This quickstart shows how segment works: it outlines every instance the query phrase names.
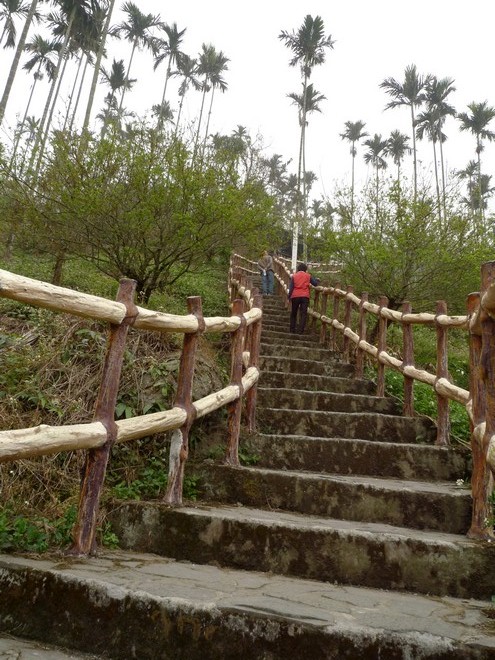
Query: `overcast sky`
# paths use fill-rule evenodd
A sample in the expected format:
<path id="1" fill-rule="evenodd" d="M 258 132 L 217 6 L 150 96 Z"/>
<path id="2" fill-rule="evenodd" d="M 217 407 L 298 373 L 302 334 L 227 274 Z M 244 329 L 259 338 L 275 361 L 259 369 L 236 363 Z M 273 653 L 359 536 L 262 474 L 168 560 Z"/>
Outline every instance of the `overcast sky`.
<path id="1" fill-rule="evenodd" d="M 355 0 L 351 2 L 331 2 L 327 0 L 252 0 L 244 4 L 227 0 L 135 0 L 141 11 L 160 15 L 164 22 L 177 24 L 179 29 L 187 29 L 181 49 L 195 57 L 204 43 L 211 43 L 231 60 L 225 78 L 229 90 L 215 96 L 210 132 L 230 133 L 239 125 L 245 126 L 253 137 L 262 134 L 268 157 L 275 152 L 292 161 L 296 172 L 299 132 L 296 109 L 286 95 L 291 92 L 301 93 L 299 68 L 289 67 L 290 52 L 278 38 L 281 30 L 294 31 L 301 25 L 306 14 L 322 16 L 326 32 L 335 42 L 333 51 L 327 51 L 326 62 L 313 70 L 312 83 L 328 99 L 321 104 L 322 113 L 311 115 L 307 136 L 307 167 L 320 178 L 313 192 L 332 194 L 335 181 L 348 183 L 350 175 L 349 145 L 340 138 L 345 121 L 364 120 L 368 134 L 381 133 L 384 139 L 396 128 L 410 135 L 408 108 L 383 111 L 389 97 L 378 86 L 387 76 L 402 81 L 406 65 L 415 64 L 420 73 L 453 78 L 457 89 L 449 98 L 458 111 L 467 111 L 467 103 L 486 101 L 495 107 L 495 41 L 493 34 L 495 11 L 492 0 L 474 0 L 461 6 L 449 0 L 417 0 L 407 3 L 394 0 Z M 160 100 L 166 65 L 153 74 L 151 54 L 137 54 L 130 76 L 139 80 L 126 98 L 125 106 L 142 114 Z M 475 155 L 475 139 L 469 134 L 459 132 L 457 120 L 449 119 L 445 128 L 448 138 L 444 152 L 450 169 L 462 169 Z M 21 110 L 31 79 L 19 75 L 7 113 L 11 123 Z M 108 43 L 108 68 L 113 57 L 129 59 L 130 44 L 112 39 Z M 192 121 L 197 117 L 201 95 L 191 91 L 186 97 L 185 117 Z M 483 172 L 495 175 L 495 143 L 487 144 L 483 156 Z M 1 50 L 0 83 L 2 89 L 13 52 Z M 431 169 L 432 145 L 426 142 L 419 147 L 419 159 Z M 356 162 L 360 179 L 369 175 L 361 147 Z M 177 108 L 176 81 L 169 84 L 168 100 Z M 122 2 L 117 1 L 112 24 L 123 21 Z M 96 111 L 101 107 L 106 89 L 100 85 Z M 41 108 L 47 88 L 39 85 L 38 103 Z"/>

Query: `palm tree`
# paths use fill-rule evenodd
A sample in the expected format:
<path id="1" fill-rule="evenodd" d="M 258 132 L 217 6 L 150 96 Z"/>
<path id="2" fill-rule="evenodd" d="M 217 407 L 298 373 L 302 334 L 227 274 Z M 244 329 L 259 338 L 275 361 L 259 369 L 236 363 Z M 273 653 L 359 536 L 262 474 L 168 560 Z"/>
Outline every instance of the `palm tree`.
<path id="1" fill-rule="evenodd" d="M 59 52 L 60 46 L 58 42 L 45 39 L 40 35 L 35 35 L 31 42 L 27 43 L 25 47 L 27 51 L 33 53 L 32 57 L 23 65 L 23 69 L 31 72 L 34 68 L 33 79 L 34 77 L 24 115 L 19 127 L 18 136 L 14 144 L 13 155 L 15 155 L 20 137 L 24 131 L 24 125 L 28 116 L 31 103 L 37 83 L 43 79 L 43 75 L 42 68 L 45 71 L 49 81 L 53 78 L 55 68 L 55 64 L 53 60 L 53 55 Z"/>
<path id="2" fill-rule="evenodd" d="M 19 39 L 14 57 L 11 66 L 4 90 L 0 103 L 0 127 L 2 123 L 5 115 L 6 108 L 15 77 L 22 53 L 23 53 L 29 30 L 33 19 L 37 16 L 36 12 L 37 6 L 39 0 L 31 0 L 31 4 L 24 25 L 21 35 Z"/>
<path id="3" fill-rule="evenodd" d="M 104 56 L 106 39 L 109 32 L 111 18 L 115 3 L 115 0 L 109 0 L 105 10 L 105 16 L 102 20 L 98 41 L 99 45 L 93 72 L 93 76 L 82 129 L 83 136 L 85 136 L 88 128 L 97 85 L 101 68 L 101 62 Z M 84 140 L 80 143 L 83 144 Z"/>
<path id="4" fill-rule="evenodd" d="M 453 79 L 448 78 L 438 79 L 434 76 L 429 79 L 426 89 L 426 100 L 428 110 L 433 112 L 437 118 L 441 167 L 442 189 L 442 196 L 444 217 L 446 220 L 446 180 L 444 159 L 443 144 L 446 141 L 447 137 L 443 131 L 443 127 L 448 116 L 455 116 L 456 112 L 454 107 L 448 102 L 447 97 L 456 90 Z"/>
<path id="5" fill-rule="evenodd" d="M 375 202 L 376 218 L 377 225 L 379 221 L 379 171 L 387 168 L 387 163 L 385 158 L 388 153 L 388 140 L 383 140 L 381 135 L 376 133 L 372 138 L 365 141 L 364 145 L 368 147 L 368 152 L 364 154 L 364 159 L 367 164 L 371 164 L 375 169 L 376 177 L 376 188 L 375 192 L 376 196 Z M 383 230 L 381 226 L 379 230 Z"/>
<path id="6" fill-rule="evenodd" d="M 4 20 L 4 26 L 0 36 L 0 46 L 6 37 L 4 47 L 5 48 L 14 48 L 15 46 L 17 33 L 16 29 L 15 20 L 16 17 L 23 17 L 26 19 L 29 13 L 29 4 L 25 3 L 21 0 L 0 0 L 0 22 Z"/>
<path id="7" fill-rule="evenodd" d="M 395 165 L 397 166 L 397 178 L 400 184 L 400 167 L 405 155 L 411 153 L 411 149 L 409 146 L 409 137 L 398 130 L 393 130 L 387 142 L 387 155 L 391 156 Z"/>
<path id="8" fill-rule="evenodd" d="M 470 131 L 476 138 L 476 149 L 478 169 L 478 189 L 479 199 L 483 200 L 482 189 L 481 158 L 481 153 L 483 150 L 483 140 L 493 141 L 495 138 L 495 133 L 488 129 L 488 125 L 495 117 L 495 108 L 488 106 L 486 101 L 478 103 L 467 104 L 471 114 L 463 113 L 459 113 L 457 116 L 461 123 L 461 131 Z M 480 203 L 481 220 L 484 218 L 484 213 L 483 204 Z"/>
<path id="9" fill-rule="evenodd" d="M 319 16 L 313 17 L 307 14 L 301 27 L 295 32 L 289 33 L 283 30 L 278 36 L 292 52 L 293 56 L 289 63 L 290 66 L 299 66 L 303 77 L 303 99 L 306 100 L 306 90 L 313 68 L 317 65 L 323 64 L 325 60 L 325 48 L 333 48 L 333 42 L 330 36 L 325 36 L 323 19 Z M 296 213 L 293 234 L 292 267 L 295 271 L 297 258 L 298 236 L 299 221 L 301 213 L 300 209 L 301 199 L 301 186 L 303 175 L 303 151 L 305 140 L 306 118 L 306 107 L 303 107 L 300 129 L 301 133 L 300 137 L 298 167 L 297 184 Z"/>
<path id="10" fill-rule="evenodd" d="M 471 192 L 475 186 L 475 179 L 477 178 L 478 170 L 478 163 L 474 160 L 470 160 L 464 169 L 456 172 L 457 177 L 462 180 L 467 180 L 467 185 L 469 197 L 469 204 L 471 211 L 472 218 L 474 215 L 474 207 L 472 203 L 473 201 L 472 197 Z"/>
<path id="11" fill-rule="evenodd" d="M 177 65 L 178 60 L 182 54 L 179 48 L 183 39 L 186 29 L 179 31 L 176 22 L 171 25 L 164 24 L 163 29 L 167 36 L 166 40 L 157 39 L 155 43 L 155 48 L 157 52 L 154 63 L 155 71 L 159 65 L 167 58 L 167 67 L 161 103 L 162 108 L 164 106 L 168 81 L 171 75 L 172 65 Z M 159 116 L 159 123 L 162 119 L 161 113 Z"/>
<path id="12" fill-rule="evenodd" d="M 164 101 L 163 103 L 152 105 L 152 115 L 157 118 L 157 130 L 162 129 L 165 123 L 168 122 L 173 123 L 174 112 L 172 110 L 169 101 Z"/>
<path id="13" fill-rule="evenodd" d="M 125 89 L 130 90 L 136 81 L 136 79 L 129 79 L 126 75 L 124 63 L 122 59 L 117 61 L 114 58 L 110 72 L 102 66 L 101 70 L 102 82 L 106 83 L 110 89 L 110 93 L 108 98 L 107 105 L 111 106 L 115 97 L 117 92 Z"/>
<path id="14" fill-rule="evenodd" d="M 354 208 L 355 171 L 355 158 L 357 154 L 356 145 L 363 137 L 367 137 L 369 135 L 364 131 L 365 123 L 359 120 L 355 122 L 347 121 L 345 123 L 345 131 L 339 135 L 344 140 L 351 142 L 351 147 L 350 151 L 352 159 L 351 172 L 351 214 L 350 218 L 351 222 L 351 230 L 353 226 Z"/>
<path id="15" fill-rule="evenodd" d="M 413 165 L 414 171 L 414 204 L 416 207 L 417 195 L 417 164 L 415 108 L 419 107 L 424 101 L 426 97 L 425 89 L 430 80 L 431 76 L 424 77 L 418 73 L 415 65 L 408 65 L 405 70 L 404 81 L 401 83 L 393 78 L 387 78 L 379 85 L 394 99 L 386 105 L 386 109 L 402 106 L 410 107 L 412 132 Z"/>
<path id="16" fill-rule="evenodd" d="M 437 200 L 438 216 L 441 221 L 441 207 L 439 181 L 437 153 L 436 146 L 437 142 L 442 143 L 446 138 L 441 129 L 440 117 L 436 108 L 432 108 L 426 110 L 419 114 L 416 120 L 416 136 L 421 141 L 426 135 L 432 143 L 433 149 L 434 168 Z"/>
<path id="17" fill-rule="evenodd" d="M 194 160 L 197 150 L 200 130 L 204 109 L 204 105 L 207 92 L 211 90 L 214 92 L 215 87 L 220 87 L 224 92 L 227 86 L 221 75 L 224 71 L 228 69 L 227 64 L 229 60 L 221 51 L 217 52 L 212 44 L 207 44 L 203 43 L 201 49 L 198 59 L 196 74 L 203 77 L 200 86 L 202 93 L 202 99 L 195 139 L 193 157 Z M 211 106 L 213 101 L 213 93 L 212 96 L 205 134 L 205 140 L 208 133 L 211 110 Z"/>
<path id="18" fill-rule="evenodd" d="M 177 59 L 177 70 L 172 72 L 171 75 L 182 76 L 182 80 L 179 86 L 178 92 L 180 97 L 179 111 L 177 116 L 175 132 L 176 134 L 178 129 L 182 111 L 185 96 L 191 85 L 192 85 L 194 89 L 199 90 L 201 86 L 196 76 L 197 72 L 197 60 L 182 52 Z"/>
<path id="19" fill-rule="evenodd" d="M 153 50 L 155 42 L 151 31 L 155 28 L 162 26 L 161 20 L 159 15 L 145 14 L 141 12 L 137 6 L 132 2 L 125 2 L 121 10 L 127 14 L 128 20 L 123 22 L 111 29 L 111 34 L 120 38 L 123 35 L 125 39 L 132 43 L 131 55 L 129 60 L 126 77 L 129 78 L 131 68 L 133 59 L 136 49 L 148 49 Z M 120 108 L 122 106 L 126 89 L 123 87 L 120 103 Z"/>

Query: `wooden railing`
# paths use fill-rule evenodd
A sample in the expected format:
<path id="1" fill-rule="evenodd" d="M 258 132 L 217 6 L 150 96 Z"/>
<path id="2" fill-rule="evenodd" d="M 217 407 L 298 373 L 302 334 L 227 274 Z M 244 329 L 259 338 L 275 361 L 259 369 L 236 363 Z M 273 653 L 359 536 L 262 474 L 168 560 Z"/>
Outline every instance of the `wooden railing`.
<path id="1" fill-rule="evenodd" d="M 445 301 L 438 301 L 435 312 L 413 313 L 410 302 L 404 302 L 401 311 L 389 309 L 387 297 L 380 297 L 376 303 L 369 302 L 366 291 L 359 297 L 354 294 L 352 286 L 341 287 L 340 282 L 330 286 L 314 286 L 313 303 L 309 310 L 311 317 L 310 328 L 315 329 L 318 321 L 320 343 L 341 352 L 347 362 L 354 361 L 356 378 L 363 378 L 366 356 L 377 365 L 376 394 L 382 397 L 385 393 L 385 367 L 390 368 L 402 374 L 404 379 L 403 413 L 409 416 L 414 415 L 414 382 L 419 381 L 432 387 L 437 396 L 437 432 L 436 445 L 447 447 L 450 443 L 449 401 L 456 401 L 465 406 L 471 425 L 471 446 L 473 459 L 472 486 L 473 504 L 472 521 L 468 536 L 472 538 L 493 539 L 492 508 L 489 498 L 493 491 L 493 476 L 495 472 L 495 262 L 488 262 L 481 267 L 481 292 L 469 295 L 467 303 L 467 316 L 449 316 Z M 458 328 L 468 333 L 470 352 L 470 370 L 469 391 L 451 383 L 448 369 L 447 338 L 449 328 Z M 435 373 L 416 367 L 414 356 L 413 328 L 415 324 L 430 327 L 436 332 L 437 357 Z M 399 323 L 402 328 L 402 360 L 387 351 L 387 329 L 390 323 Z M 277 258 L 275 262 L 275 277 L 284 291 L 288 292 L 290 272 L 284 261 Z M 377 329 L 376 346 L 367 340 L 367 314 L 376 317 Z"/>
<path id="2" fill-rule="evenodd" d="M 259 375 L 258 365 L 262 310 L 262 297 L 232 259 L 229 273 L 229 288 L 231 299 L 232 315 L 227 317 L 203 317 L 200 297 L 190 297 L 187 301 L 189 314 L 175 315 L 145 309 L 134 304 L 135 281 L 121 280 L 116 302 L 56 286 L 0 270 L 0 296 L 32 305 L 109 323 L 109 332 L 107 350 L 93 421 L 83 424 L 56 426 L 41 425 L 33 428 L 0 431 L 0 462 L 81 449 L 87 452 L 71 553 L 79 555 L 94 553 L 98 509 L 111 448 L 116 443 L 126 442 L 154 434 L 172 431 L 168 483 L 164 501 L 173 504 L 181 504 L 185 462 L 188 456 L 188 441 L 189 431 L 194 421 L 224 406 L 228 408 L 228 430 L 226 463 L 239 465 L 238 448 L 243 399 L 248 430 L 255 430 L 256 392 Z M 173 407 L 166 411 L 115 421 L 115 409 L 127 334 L 130 327 L 161 332 L 183 333 L 184 337 L 179 369 L 177 390 Z M 200 334 L 209 332 L 227 332 L 232 334 L 230 385 L 196 401 L 192 401 L 192 386 L 196 351 Z"/>

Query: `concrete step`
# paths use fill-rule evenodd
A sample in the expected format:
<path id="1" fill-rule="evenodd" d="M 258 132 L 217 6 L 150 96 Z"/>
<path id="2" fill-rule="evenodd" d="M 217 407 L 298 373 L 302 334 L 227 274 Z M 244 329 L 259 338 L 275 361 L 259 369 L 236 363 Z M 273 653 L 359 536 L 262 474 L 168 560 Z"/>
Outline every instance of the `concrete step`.
<path id="1" fill-rule="evenodd" d="M 283 344 L 279 342 L 266 342 L 262 336 L 260 348 L 261 355 L 268 356 L 291 358 L 297 358 L 305 360 L 329 362 L 336 359 L 336 353 L 327 349 L 317 345 L 305 346 L 297 342 L 287 343 Z"/>
<path id="2" fill-rule="evenodd" d="M 258 386 L 258 405 L 291 410 L 315 410 L 349 412 L 373 412 L 398 415 L 401 411 L 400 402 L 392 397 L 379 397 L 359 394 L 339 393 L 320 391 L 297 390 L 293 388 L 266 388 Z"/>
<path id="3" fill-rule="evenodd" d="M 206 492 L 202 498 L 210 501 L 281 510 L 345 520 L 380 523 L 416 529 L 426 529 L 455 534 L 465 534 L 469 528 L 471 517 L 471 495 L 468 490 L 456 487 L 455 483 L 396 480 L 365 476 L 323 474 L 293 471 L 282 471 L 256 467 L 234 467 L 210 463 L 203 467 L 201 473 Z"/>
<path id="4" fill-rule="evenodd" d="M 272 660 L 314 658 L 320 660 L 364 659 L 399 660 L 487 660 L 495 655 L 493 623 L 485 601 L 432 597 L 349 586 L 344 587 L 321 581 L 298 579 L 256 571 L 251 572 L 182 562 L 149 554 L 138 554 L 113 551 L 91 558 L 1 557 L 0 619 L 3 630 L 20 632 L 27 637 L 66 645 L 81 652 L 98 653 L 98 657 L 147 660 L 235 660 L 249 658 Z M 20 643 L 16 640 L 17 658 L 51 657 L 21 654 L 27 645 L 32 650 L 33 642 Z M 14 647 L 10 637 L 7 649 Z"/>
<path id="5" fill-rule="evenodd" d="M 125 502 L 118 505 L 109 517 L 113 530 L 118 536 L 123 548 L 141 552 L 149 552 L 202 564 L 214 563 L 218 565 L 326 581 L 384 589 L 399 590 L 441 596 L 449 595 L 460 598 L 491 598 L 495 581 L 495 545 L 472 541 L 463 536 L 433 531 L 416 530 L 368 522 L 345 521 L 280 511 L 270 511 L 239 506 L 187 506 L 176 510 L 157 502 Z"/>
<path id="6" fill-rule="evenodd" d="M 354 369 L 353 365 L 337 362 L 333 359 L 327 363 L 316 360 L 275 356 L 266 356 L 262 354 L 260 357 L 260 367 L 262 371 L 277 371 L 285 373 L 296 373 L 301 374 L 348 377 L 352 376 Z"/>
<path id="7" fill-rule="evenodd" d="M 461 479 L 466 480 L 471 472 L 471 453 L 468 449 L 411 443 L 399 443 L 395 444 L 373 440 L 285 435 L 252 434 L 242 440 L 250 454 L 257 456 L 256 466 L 282 470 L 304 470 L 325 473 L 336 473 L 346 475 L 370 475 L 409 480 L 439 480 L 454 483 Z"/>
<path id="8" fill-rule="evenodd" d="M 422 417 L 407 417 L 367 412 L 352 413 L 344 412 L 333 412 L 309 410 L 301 410 L 291 411 L 263 406 L 259 401 L 258 414 L 259 427 L 261 432 L 279 435 L 297 435 L 317 437 L 340 437 L 402 443 L 433 443 L 436 436 L 436 428 L 434 422 L 428 418 Z"/>
<path id="9" fill-rule="evenodd" d="M 271 343 L 279 343 L 293 345 L 297 342 L 298 345 L 319 346 L 319 337 L 316 335 L 299 335 L 293 334 L 287 331 L 285 332 L 281 332 L 274 330 L 268 330 L 263 327 L 261 337 L 262 342 Z"/>
<path id="10" fill-rule="evenodd" d="M 339 376 L 324 376 L 309 374 L 286 373 L 279 371 L 272 371 L 264 369 L 260 376 L 260 386 L 266 388 L 293 388 L 302 390 L 336 392 L 345 392 L 361 394 L 374 394 L 376 387 L 372 382 L 367 380 L 346 378 Z"/>

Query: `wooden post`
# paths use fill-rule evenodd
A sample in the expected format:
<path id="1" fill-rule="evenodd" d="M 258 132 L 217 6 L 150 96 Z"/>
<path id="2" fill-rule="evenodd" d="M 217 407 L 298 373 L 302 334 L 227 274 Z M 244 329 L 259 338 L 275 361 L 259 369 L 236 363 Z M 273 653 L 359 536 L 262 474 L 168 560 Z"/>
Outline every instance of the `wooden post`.
<path id="1" fill-rule="evenodd" d="M 185 463 L 188 457 L 189 442 L 189 432 L 197 413 L 192 403 L 192 389 L 196 354 L 199 338 L 205 327 L 202 311 L 201 297 L 188 297 L 187 301 L 188 311 L 198 319 L 198 331 L 194 333 L 184 333 L 183 346 L 180 360 L 177 389 L 174 406 L 184 409 L 187 415 L 186 421 L 181 428 L 173 431 L 171 439 L 167 490 L 162 501 L 176 506 L 182 504 L 184 472 Z"/>
<path id="2" fill-rule="evenodd" d="M 352 306 L 352 302 L 349 298 L 345 298 L 345 304 L 344 327 L 350 329 L 351 323 Z M 343 341 L 343 353 L 345 362 L 348 363 L 350 362 L 350 338 L 344 334 Z M 353 293 L 353 286 L 348 285 L 346 289 L 346 293 Z"/>
<path id="3" fill-rule="evenodd" d="M 437 432 L 436 445 L 449 446 L 450 442 L 449 400 L 445 397 L 437 393 Z M 436 322 L 437 348 L 436 379 L 444 378 L 448 378 L 448 347 L 447 343 L 448 337 L 448 329 Z M 447 306 L 445 301 L 437 301 L 436 310 L 436 317 L 447 314 Z"/>
<path id="4" fill-rule="evenodd" d="M 388 306 L 388 298 L 382 295 L 379 299 L 379 317 L 378 338 L 378 342 L 377 346 L 378 350 L 377 358 L 382 351 L 386 351 L 387 319 L 381 315 L 381 309 Z M 385 366 L 378 360 L 377 385 L 377 396 L 385 396 Z"/>
<path id="5" fill-rule="evenodd" d="M 262 320 L 260 319 L 250 326 L 251 330 L 249 337 L 250 365 L 259 368 L 260 341 L 262 326 Z M 257 389 L 258 383 L 255 383 L 248 391 L 246 395 L 246 423 L 249 431 L 252 432 L 256 429 L 256 415 Z M 262 296 L 256 288 L 253 292 L 254 307 L 262 309 L 263 300 Z"/>
<path id="6" fill-rule="evenodd" d="M 358 333 L 360 341 L 362 340 L 366 341 L 367 336 L 366 327 L 366 311 L 363 304 L 368 301 L 368 292 L 362 292 L 359 309 Z M 360 379 L 364 379 L 364 351 L 358 347 L 357 348 L 355 370 L 355 378 Z"/>
<path id="7" fill-rule="evenodd" d="M 227 448 L 225 462 L 230 465 L 239 465 L 238 449 L 240 429 L 242 406 L 243 391 L 242 384 L 242 356 L 246 323 L 243 313 L 244 309 L 244 300 L 236 299 L 233 305 L 233 315 L 239 315 L 241 322 L 240 326 L 233 334 L 231 352 L 231 375 L 230 384 L 239 387 L 239 398 L 228 405 L 228 433 Z"/>
<path id="8" fill-rule="evenodd" d="M 319 290 L 315 290 L 314 295 L 313 309 L 314 313 L 319 311 L 320 301 L 320 292 Z M 316 321 L 316 317 L 312 315 L 309 327 L 310 332 L 314 332 L 315 331 Z"/>
<path id="9" fill-rule="evenodd" d="M 327 313 L 328 297 L 328 293 L 327 288 L 329 284 L 325 283 L 323 284 L 324 290 L 322 294 L 321 305 L 321 315 L 325 317 Z M 321 344 L 324 346 L 326 342 L 327 328 L 327 323 L 322 320 L 321 322 L 319 342 Z"/>
<path id="10" fill-rule="evenodd" d="M 333 315 L 332 320 L 339 320 L 339 311 L 340 299 L 335 290 L 340 289 L 341 284 L 339 282 L 335 284 L 333 295 L 334 298 L 333 303 Z M 330 347 L 333 351 L 337 351 L 338 349 L 336 337 L 337 336 L 335 327 L 331 326 L 330 339 Z"/>
<path id="11" fill-rule="evenodd" d="M 470 538 L 482 539 L 493 538 L 494 534 L 492 528 L 486 526 L 486 521 L 492 517 L 492 507 L 488 500 L 493 488 L 493 480 L 492 473 L 486 461 L 486 449 L 483 442 L 483 435 L 480 430 L 486 416 L 486 408 L 485 389 L 481 374 L 482 336 L 470 332 L 469 339 L 470 348 L 469 353 L 469 387 L 471 395 L 472 414 L 471 435 L 471 444 L 473 465 L 471 478 L 472 500 L 472 514 L 471 525 L 467 535 Z M 467 303 L 468 316 L 473 317 L 480 305 L 480 293 L 473 293 L 468 296 Z"/>
<path id="12" fill-rule="evenodd" d="M 96 533 L 100 499 L 111 449 L 117 437 L 117 428 L 114 417 L 126 340 L 129 328 L 134 322 L 137 315 L 137 309 L 134 303 L 136 284 L 135 280 L 123 279 L 120 283 L 116 300 L 126 305 L 126 316 L 120 324 L 110 324 L 108 344 L 95 411 L 94 420 L 102 423 L 107 431 L 107 441 L 103 446 L 87 451 L 81 486 L 77 519 L 73 532 L 73 543 L 67 554 L 82 556 L 96 553 Z"/>
<path id="13" fill-rule="evenodd" d="M 493 466 L 488 460 L 488 452 L 492 439 L 495 434 L 495 320 L 484 310 L 481 317 L 482 346 L 481 359 L 481 377 L 484 385 L 485 405 L 485 432 L 483 436 L 481 449 L 483 458 L 487 464 L 486 469 L 491 470 L 486 496 L 490 495 L 493 488 Z M 481 274 L 482 276 L 481 299 L 489 287 L 495 280 L 495 261 L 482 264 Z M 493 536 L 492 530 L 485 528 L 484 537 L 489 538 Z"/>
<path id="14" fill-rule="evenodd" d="M 413 326 L 409 323 L 402 322 L 403 346 L 403 366 L 414 366 L 414 347 Z M 414 416 L 414 379 L 408 376 L 404 375 L 403 392 L 404 390 L 403 414 L 410 417 Z M 402 314 L 409 314 L 413 311 L 410 301 L 405 301 L 402 306 Z"/>

